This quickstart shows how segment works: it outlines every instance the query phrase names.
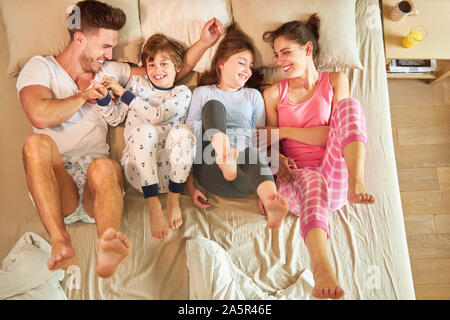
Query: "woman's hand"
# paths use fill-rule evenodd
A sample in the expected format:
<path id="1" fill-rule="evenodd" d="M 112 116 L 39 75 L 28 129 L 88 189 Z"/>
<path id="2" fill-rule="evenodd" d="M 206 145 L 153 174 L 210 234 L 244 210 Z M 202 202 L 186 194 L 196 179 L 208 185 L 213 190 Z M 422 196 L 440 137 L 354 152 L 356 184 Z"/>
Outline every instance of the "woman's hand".
<path id="1" fill-rule="evenodd" d="M 277 180 L 283 181 L 291 183 L 294 182 L 294 175 L 291 169 L 298 169 L 294 160 L 285 156 L 280 153 L 279 156 L 279 166 L 277 174 Z"/>
<path id="2" fill-rule="evenodd" d="M 125 92 L 126 90 L 118 83 L 116 79 L 112 78 L 113 77 L 104 76 L 100 83 L 106 88 L 109 90 L 113 91 L 112 92 L 115 96 L 120 98 Z"/>
<path id="3" fill-rule="evenodd" d="M 215 44 L 223 32 L 223 27 L 220 21 L 215 18 L 212 18 L 205 24 L 202 30 L 200 40 L 206 48 L 208 48 Z"/>
<path id="4" fill-rule="evenodd" d="M 207 198 L 199 189 L 195 189 L 193 193 L 191 195 L 191 199 L 194 205 L 199 208 L 202 209 L 203 209 L 207 208 L 211 206 L 208 202 L 207 204 L 208 200 Z"/>
<path id="5" fill-rule="evenodd" d="M 258 129 L 255 134 L 255 138 L 260 150 L 264 150 L 266 149 L 273 144 L 279 142 L 281 139 L 280 133 L 282 128 L 278 127 L 266 126 L 256 126 L 256 129 Z"/>

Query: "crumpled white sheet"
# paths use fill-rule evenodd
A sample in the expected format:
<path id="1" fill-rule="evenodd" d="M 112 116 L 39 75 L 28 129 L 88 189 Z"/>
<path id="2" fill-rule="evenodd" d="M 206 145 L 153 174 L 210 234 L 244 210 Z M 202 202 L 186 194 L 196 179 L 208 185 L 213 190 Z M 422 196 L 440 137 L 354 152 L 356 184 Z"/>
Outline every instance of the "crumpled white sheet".
<path id="1" fill-rule="evenodd" d="M 20 300 L 24 299 L 31 300 L 68 300 L 60 285 L 60 281 L 64 279 L 65 272 L 62 270 L 50 271 L 47 266 L 47 262 L 51 256 L 51 246 L 40 236 L 32 232 L 27 232 L 21 237 L 8 254 L 2 263 L 0 271 L 0 299 L 13 300 Z"/>
<path id="2" fill-rule="evenodd" d="M 189 298 L 193 300 L 300 300 L 317 299 L 311 295 L 314 285 L 313 274 L 307 269 L 302 272 L 297 281 L 287 288 L 279 291 L 274 294 L 268 294 L 256 285 L 252 279 L 243 273 L 240 269 L 235 266 L 227 252 L 215 242 L 200 236 L 186 241 L 187 265 L 189 272 Z"/>

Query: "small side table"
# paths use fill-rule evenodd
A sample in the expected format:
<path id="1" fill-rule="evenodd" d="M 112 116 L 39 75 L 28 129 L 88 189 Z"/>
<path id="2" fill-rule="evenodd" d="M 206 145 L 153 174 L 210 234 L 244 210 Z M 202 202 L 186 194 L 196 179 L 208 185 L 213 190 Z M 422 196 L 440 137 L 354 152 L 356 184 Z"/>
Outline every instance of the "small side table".
<path id="1" fill-rule="evenodd" d="M 382 0 L 382 13 L 383 29 L 386 63 L 389 64 L 393 59 L 414 60 L 434 59 L 439 60 L 450 60 L 450 1 L 434 0 L 414 0 L 415 8 L 419 10 L 419 14 L 414 16 L 412 15 L 408 16 L 401 21 L 392 21 L 389 17 L 389 13 L 391 9 L 397 2 L 397 0 Z M 450 76 L 450 65 L 447 65 L 439 71 L 431 74 L 405 74 L 397 75 L 391 74 L 387 76 L 390 78 L 429 79 L 429 84 L 435 84 L 444 80 Z M 416 25 L 420 25 L 426 28 L 428 34 L 426 39 L 410 48 L 404 48 L 402 44 L 402 39 L 408 34 L 410 29 Z"/>

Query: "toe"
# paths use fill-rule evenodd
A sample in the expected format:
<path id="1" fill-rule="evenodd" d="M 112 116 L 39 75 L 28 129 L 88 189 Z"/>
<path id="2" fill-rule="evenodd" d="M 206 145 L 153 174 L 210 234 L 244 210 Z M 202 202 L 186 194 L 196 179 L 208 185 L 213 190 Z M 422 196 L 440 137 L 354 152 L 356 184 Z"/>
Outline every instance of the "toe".
<path id="1" fill-rule="evenodd" d="M 339 287 L 336 289 L 336 299 L 340 299 L 344 294 L 345 293 L 343 289 Z"/>
<path id="2" fill-rule="evenodd" d="M 112 228 L 108 228 L 103 234 L 102 236 L 103 240 L 108 241 L 113 240 L 116 236 L 116 231 Z"/>
<path id="3" fill-rule="evenodd" d="M 49 269 L 49 270 L 53 270 L 55 266 L 56 263 L 53 257 L 52 258 L 48 260 L 47 265 Z"/>

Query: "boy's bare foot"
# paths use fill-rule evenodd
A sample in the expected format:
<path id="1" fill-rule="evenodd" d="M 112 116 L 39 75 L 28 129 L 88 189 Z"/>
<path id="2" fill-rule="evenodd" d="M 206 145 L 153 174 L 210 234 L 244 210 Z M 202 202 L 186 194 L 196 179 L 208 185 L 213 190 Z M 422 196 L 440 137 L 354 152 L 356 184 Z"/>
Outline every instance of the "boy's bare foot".
<path id="1" fill-rule="evenodd" d="M 98 254 L 97 273 L 100 277 L 104 277 L 104 278 L 112 276 L 115 272 L 118 266 L 123 259 L 127 257 L 131 249 L 131 244 L 129 239 L 124 235 L 119 232 L 116 232 L 113 228 L 109 228 L 103 233 L 98 241 Z"/>
<path id="2" fill-rule="evenodd" d="M 314 271 L 314 277 L 315 285 L 312 292 L 314 297 L 322 299 L 329 299 L 327 298 L 335 299 L 339 299 L 345 294 L 344 290 L 340 287 L 334 274 L 334 272 L 330 264 L 328 263 L 322 265 L 317 267 Z"/>
<path id="3" fill-rule="evenodd" d="M 237 164 L 238 150 L 235 148 L 230 148 L 223 154 L 217 154 L 216 159 L 216 163 L 222 172 L 224 177 L 226 181 L 232 181 L 236 179 L 237 175 Z"/>
<path id="4" fill-rule="evenodd" d="M 167 238 L 168 234 L 168 228 L 167 219 L 162 210 L 162 208 L 160 203 L 158 197 L 147 198 L 147 208 L 149 212 L 150 222 L 151 231 L 152 237 L 159 239 L 163 239 Z"/>
<path id="5" fill-rule="evenodd" d="M 169 227 L 173 229 L 177 229 L 181 226 L 183 222 L 182 217 L 179 197 L 180 199 L 180 193 L 173 193 L 169 191 L 167 195 L 167 209 L 168 215 Z"/>
<path id="6" fill-rule="evenodd" d="M 355 179 L 349 178 L 348 181 L 348 200 L 350 203 L 369 204 L 373 204 L 375 201 L 375 197 L 369 193 L 368 192 L 366 188 L 365 183 L 363 179 Z"/>
<path id="7" fill-rule="evenodd" d="M 60 240 L 55 240 L 51 241 L 52 249 L 51 257 L 47 263 L 48 269 L 52 271 L 59 269 L 67 269 L 71 265 L 79 265 L 78 257 L 77 257 L 69 239 L 62 239 Z"/>
<path id="8" fill-rule="evenodd" d="M 274 229 L 278 229 L 286 216 L 288 212 L 288 203 L 286 199 L 279 194 L 275 195 L 271 196 L 267 199 L 262 199 L 263 205 L 267 213 L 268 220 L 267 224 L 269 228 Z"/>

